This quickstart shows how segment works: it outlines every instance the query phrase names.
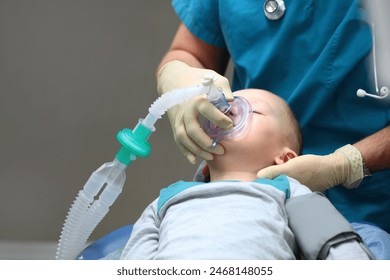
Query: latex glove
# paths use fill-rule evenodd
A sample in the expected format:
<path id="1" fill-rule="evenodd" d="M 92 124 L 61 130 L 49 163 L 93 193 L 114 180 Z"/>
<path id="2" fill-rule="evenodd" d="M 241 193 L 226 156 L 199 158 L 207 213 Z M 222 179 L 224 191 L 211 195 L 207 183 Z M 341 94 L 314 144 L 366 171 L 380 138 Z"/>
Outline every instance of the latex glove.
<path id="1" fill-rule="evenodd" d="M 341 184 L 348 188 L 354 188 L 358 186 L 363 177 L 363 161 L 360 151 L 350 144 L 337 149 L 334 153 L 325 156 L 307 155 L 299 156 L 289 160 L 285 163 L 268 167 L 261 170 L 256 174 L 260 178 L 267 178 L 272 179 L 282 174 L 284 174 L 297 180 L 308 187 L 313 191 L 325 191 L 325 190 L 335 186 Z"/>
<path id="2" fill-rule="evenodd" d="M 175 141 L 180 150 L 193 165 L 196 161 L 196 155 L 206 160 L 211 160 L 214 154 L 224 154 L 223 146 L 219 145 L 213 149 L 211 148 L 212 140 L 203 130 L 198 118 L 201 115 L 219 127 L 225 129 L 231 129 L 233 125 L 232 120 L 220 111 L 208 101 L 206 95 L 196 97 L 173 107 L 167 111 L 168 116 L 173 132 Z M 210 74 L 214 76 L 214 83 L 217 87 L 222 88 L 224 94 L 228 101 L 233 100 L 233 95 L 230 88 L 229 81 L 224 77 L 212 70 L 191 67 L 180 61 L 175 60 L 167 63 L 160 70 L 157 76 L 158 87 L 157 90 L 160 95 L 178 88 L 191 87 L 201 84 L 202 77 L 206 74 Z"/>

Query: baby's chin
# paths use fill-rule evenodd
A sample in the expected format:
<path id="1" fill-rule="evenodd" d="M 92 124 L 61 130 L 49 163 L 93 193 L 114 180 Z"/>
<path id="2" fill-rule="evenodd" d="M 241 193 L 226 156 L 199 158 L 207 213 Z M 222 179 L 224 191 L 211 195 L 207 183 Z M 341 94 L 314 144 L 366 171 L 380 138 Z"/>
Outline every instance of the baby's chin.
<path id="1" fill-rule="evenodd" d="M 215 154 L 213 155 L 213 159 L 206 162 L 211 166 L 214 166 L 218 168 L 218 169 L 222 168 L 231 167 L 236 168 L 243 164 L 244 163 L 247 156 L 239 150 L 232 151 L 232 150 L 225 149 L 225 150 L 224 154 L 220 155 Z"/>

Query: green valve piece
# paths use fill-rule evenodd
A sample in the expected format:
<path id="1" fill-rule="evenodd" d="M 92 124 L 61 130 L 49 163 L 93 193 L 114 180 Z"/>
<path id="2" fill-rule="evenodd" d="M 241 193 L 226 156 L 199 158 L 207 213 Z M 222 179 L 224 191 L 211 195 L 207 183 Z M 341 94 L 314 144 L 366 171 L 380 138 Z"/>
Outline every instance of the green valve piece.
<path id="1" fill-rule="evenodd" d="M 151 149 L 151 145 L 147 140 L 151 133 L 149 129 L 139 124 L 134 130 L 126 128 L 122 130 L 117 134 L 117 138 L 119 142 L 120 142 L 122 146 L 118 153 L 117 153 L 116 157 L 122 164 L 128 165 L 138 156 L 143 158 L 147 157 L 150 153 Z"/>

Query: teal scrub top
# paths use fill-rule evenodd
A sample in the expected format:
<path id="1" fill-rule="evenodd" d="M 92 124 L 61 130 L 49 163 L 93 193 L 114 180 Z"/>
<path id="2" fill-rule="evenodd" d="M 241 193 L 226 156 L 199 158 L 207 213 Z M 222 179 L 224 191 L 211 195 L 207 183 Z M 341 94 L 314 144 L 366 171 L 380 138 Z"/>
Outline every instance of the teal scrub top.
<path id="1" fill-rule="evenodd" d="M 232 89 L 259 88 L 271 91 L 285 99 L 296 114 L 302 128 L 304 143 L 303 154 L 325 155 L 346 144 L 352 144 L 385 127 L 390 121 L 390 103 L 369 98 L 360 98 L 355 95 L 359 88 L 374 92 L 372 80 L 371 61 L 372 37 L 369 21 L 359 2 L 354 0 L 332 1 L 302 0 L 285 0 L 286 14 L 279 20 L 271 21 L 266 18 L 263 11 L 263 0 L 212 0 L 172 0 L 173 7 L 180 19 L 194 35 L 211 45 L 228 49 L 234 68 Z M 348 190 L 340 185 L 326 192 L 328 197 L 339 211 L 350 221 L 369 221 L 390 232 L 390 170 L 375 173 L 372 177 L 367 177 L 357 189 Z"/>

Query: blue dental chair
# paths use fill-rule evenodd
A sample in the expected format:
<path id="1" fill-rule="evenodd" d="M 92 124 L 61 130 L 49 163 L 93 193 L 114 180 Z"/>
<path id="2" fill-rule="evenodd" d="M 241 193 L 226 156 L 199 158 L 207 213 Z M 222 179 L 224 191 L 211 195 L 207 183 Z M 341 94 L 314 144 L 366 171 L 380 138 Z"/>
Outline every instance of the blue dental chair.
<path id="1" fill-rule="evenodd" d="M 106 235 L 99 239 L 95 241 L 83 250 L 76 258 L 78 260 L 96 260 L 101 259 L 114 252 L 120 252 L 125 246 L 131 234 L 133 228 L 133 224 L 130 224 L 119 228 Z"/>

